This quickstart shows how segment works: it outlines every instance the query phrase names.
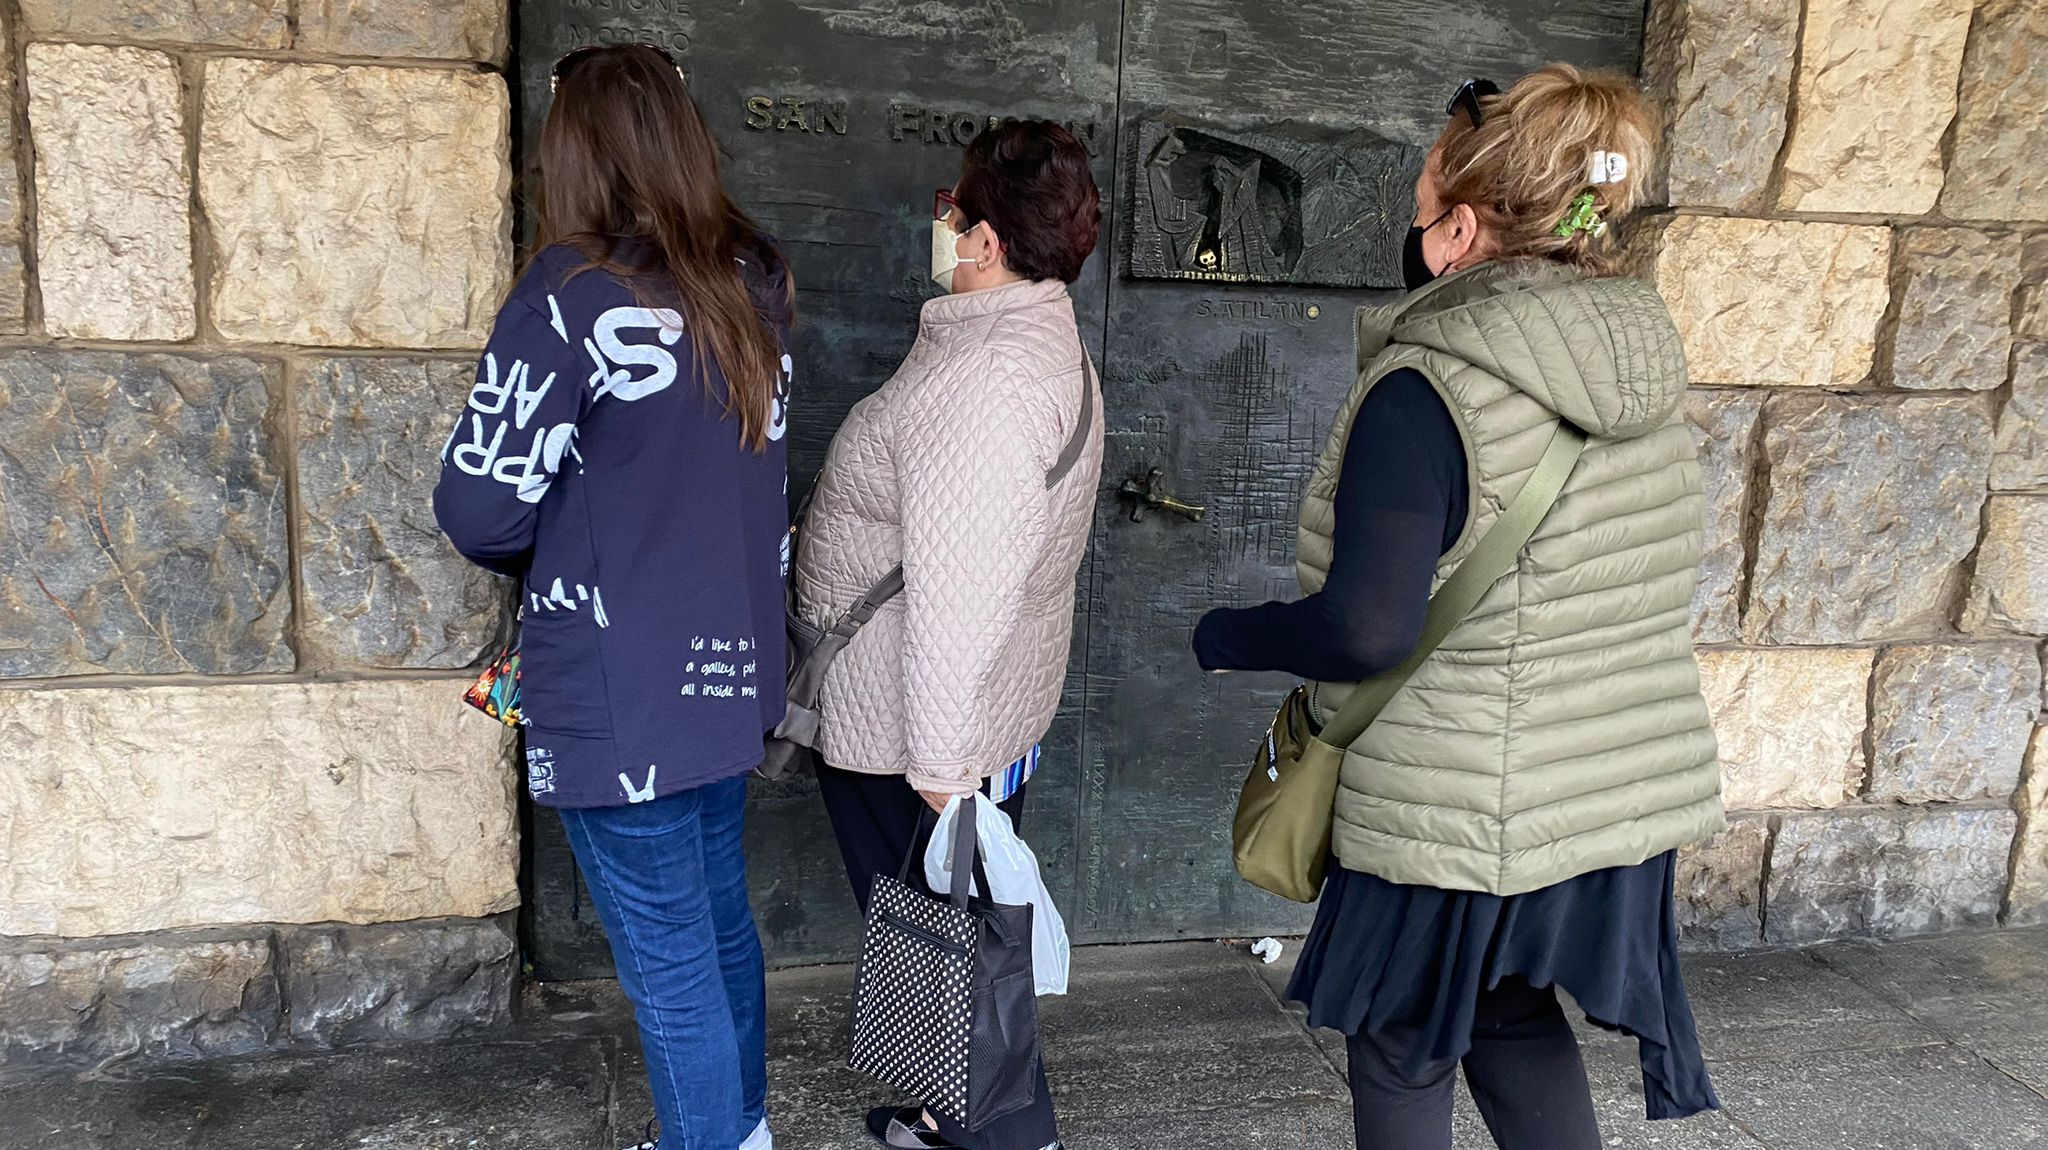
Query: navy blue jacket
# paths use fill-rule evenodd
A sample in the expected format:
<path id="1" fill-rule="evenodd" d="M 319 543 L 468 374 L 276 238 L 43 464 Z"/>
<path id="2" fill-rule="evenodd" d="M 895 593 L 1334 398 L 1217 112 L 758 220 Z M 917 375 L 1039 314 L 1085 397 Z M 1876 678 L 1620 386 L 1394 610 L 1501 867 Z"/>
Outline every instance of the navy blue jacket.
<path id="1" fill-rule="evenodd" d="M 792 360 L 782 356 L 768 450 L 759 454 L 741 444 L 737 420 L 724 415 L 725 380 L 714 364 L 706 391 L 672 290 L 661 276 L 629 280 L 595 268 L 575 250 L 556 246 L 539 253 L 499 313 L 469 397 L 446 447 L 433 505 L 438 522 L 458 551 L 480 565 L 521 578 L 522 695 L 529 792 L 542 804 L 564 807 L 608 806 L 643 801 L 745 773 L 763 758 L 763 733 L 778 724 L 784 709 L 784 582 L 789 561 L 785 430 Z M 745 265 L 756 301 L 788 348 L 783 264 L 766 239 Z M 645 260 L 650 248 L 630 240 L 620 251 L 628 262 Z"/>

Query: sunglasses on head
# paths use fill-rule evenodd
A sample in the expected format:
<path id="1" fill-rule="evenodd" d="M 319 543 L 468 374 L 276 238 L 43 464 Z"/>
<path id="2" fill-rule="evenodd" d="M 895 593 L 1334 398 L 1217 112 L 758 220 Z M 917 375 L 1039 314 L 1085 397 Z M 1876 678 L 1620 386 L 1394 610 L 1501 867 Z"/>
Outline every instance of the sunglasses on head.
<path id="1" fill-rule="evenodd" d="M 613 48 L 624 46 L 638 47 L 658 53 L 674 69 L 687 86 L 687 75 L 672 53 L 659 45 L 641 42 L 630 45 L 588 45 L 571 50 L 556 61 L 550 72 L 550 92 L 555 94 L 563 80 L 598 54 Z"/>
<path id="2" fill-rule="evenodd" d="M 1445 107 L 1445 116 L 1455 116 L 1461 109 L 1467 114 L 1474 129 L 1480 128 L 1484 121 L 1484 113 L 1481 103 L 1482 98 L 1498 97 L 1502 91 L 1496 82 L 1485 79 L 1470 79 L 1461 85 Z"/>

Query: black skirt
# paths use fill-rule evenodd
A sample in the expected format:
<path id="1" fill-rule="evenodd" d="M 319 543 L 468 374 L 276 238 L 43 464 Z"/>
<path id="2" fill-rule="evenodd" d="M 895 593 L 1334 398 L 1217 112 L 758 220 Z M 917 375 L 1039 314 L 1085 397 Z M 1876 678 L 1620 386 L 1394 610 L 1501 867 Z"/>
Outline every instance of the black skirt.
<path id="1" fill-rule="evenodd" d="M 1591 872 L 1533 892 L 1504 896 L 1398 884 L 1333 865 L 1287 995 L 1308 1006 L 1310 1024 L 1351 1034 L 1393 1031 L 1415 1036 L 1408 1069 L 1461 1058 L 1469 1051 L 1476 998 L 1513 975 L 1567 991 L 1594 1023 L 1638 1039 L 1647 1115 L 1651 1119 L 1683 1118 L 1719 1106 L 1708 1076 L 1680 970 L 1672 892 L 1674 851 L 1640 864 Z"/>

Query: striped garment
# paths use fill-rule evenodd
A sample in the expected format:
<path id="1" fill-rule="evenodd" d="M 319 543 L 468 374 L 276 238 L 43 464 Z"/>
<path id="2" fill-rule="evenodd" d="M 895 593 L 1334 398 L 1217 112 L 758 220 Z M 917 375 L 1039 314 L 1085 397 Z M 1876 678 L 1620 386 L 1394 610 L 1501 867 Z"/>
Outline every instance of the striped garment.
<path id="1" fill-rule="evenodd" d="M 1034 775 L 1039 763 L 1041 747 L 1035 744 L 1025 755 L 1004 769 L 989 777 L 986 783 L 990 799 L 999 804 L 1014 796 Z"/>

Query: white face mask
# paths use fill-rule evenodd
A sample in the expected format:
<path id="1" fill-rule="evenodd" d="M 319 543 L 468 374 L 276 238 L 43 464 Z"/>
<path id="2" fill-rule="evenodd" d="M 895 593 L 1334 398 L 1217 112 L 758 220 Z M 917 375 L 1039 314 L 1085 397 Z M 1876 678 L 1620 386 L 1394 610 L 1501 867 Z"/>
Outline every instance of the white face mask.
<path id="1" fill-rule="evenodd" d="M 971 227 L 968 233 L 955 233 L 945 220 L 933 220 L 932 225 L 931 278 L 948 292 L 952 292 L 955 269 L 960 265 L 977 262 L 959 256 L 957 249 L 959 240 L 972 232 Z"/>

